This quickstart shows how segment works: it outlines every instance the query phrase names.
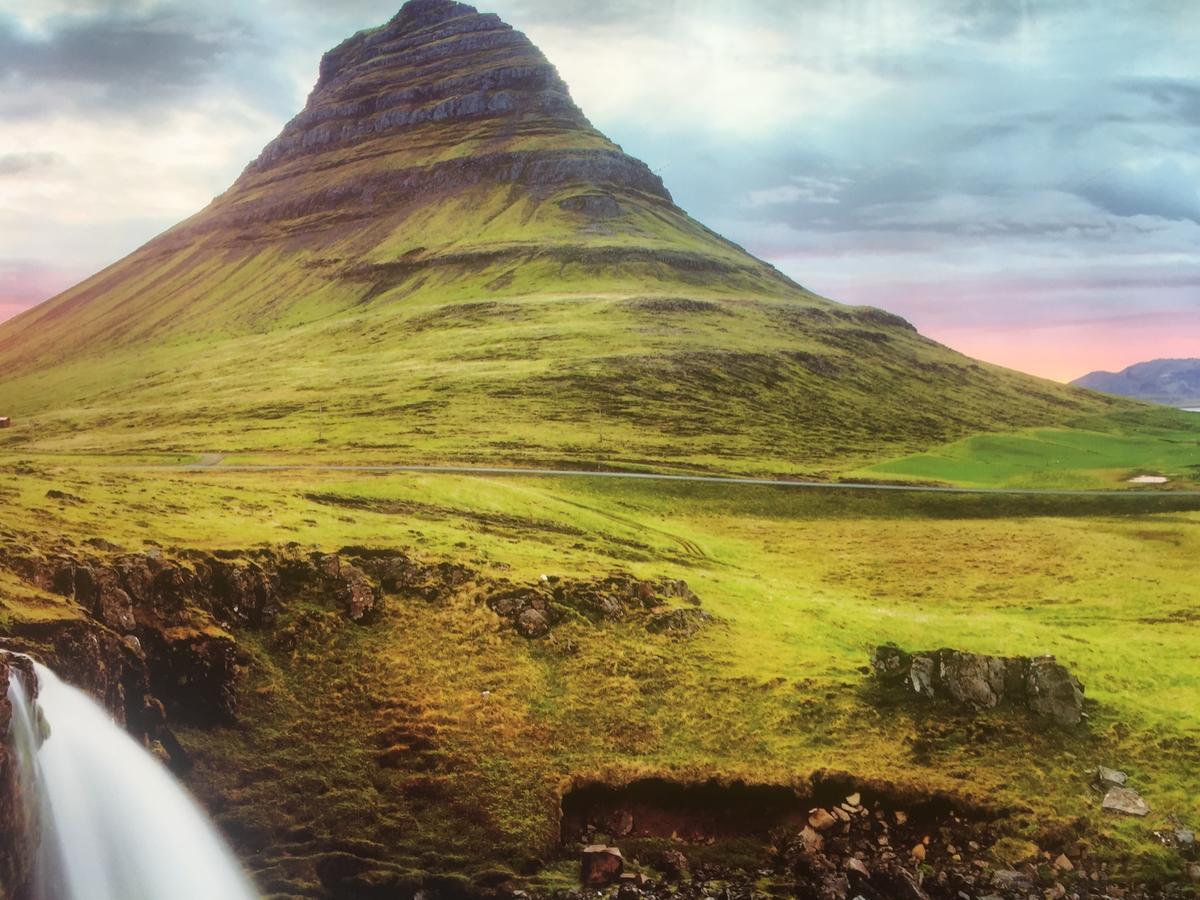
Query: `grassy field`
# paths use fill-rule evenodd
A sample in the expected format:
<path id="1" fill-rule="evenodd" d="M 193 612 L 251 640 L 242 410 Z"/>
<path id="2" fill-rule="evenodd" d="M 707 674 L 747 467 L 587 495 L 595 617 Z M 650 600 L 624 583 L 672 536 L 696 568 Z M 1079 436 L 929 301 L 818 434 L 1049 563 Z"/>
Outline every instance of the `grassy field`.
<path id="1" fill-rule="evenodd" d="M 1128 411 L 1134 405 L 977 362 L 923 337 L 902 320 L 881 310 L 845 306 L 812 293 L 692 219 L 641 168 L 579 118 L 470 119 L 391 132 L 283 160 L 266 171 L 253 167 L 209 207 L 91 279 L 0 326 L 0 415 L 12 416 L 16 427 L 0 437 L 0 452 L 39 454 L 198 454 L 361 461 L 556 463 L 830 477 L 980 433 L 1068 425 L 1079 417 Z M 582 172 L 540 183 L 514 182 L 499 158 L 539 168 Z M 510 59 L 467 54 L 460 66 L 545 63 L 531 45 Z M 379 66 L 355 95 L 391 89 L 376 79 L 404 82 L 408 74 Z M 578 161 L 598 153 L 621 171 L 580 169 Z M 337 99 L 317 94 L 313 112 L 337 110 Z M 600 215 L 580 211 L 579 201 L 601 203 Z M 412 181 L 412 187 L 390 197 L 385 186 Z M 437 175 L 453 162 L 459 176 Z"/>
<path id="2" fill-rule="evenodd" d="M 969 487 L 1004 488 L 1066 488 L 1089 489 L 1121 487 L 1137 476 L 1167 477 L 1172 488 L 1194 489 L 1200 481 L 1200 417 L 1196 413 L 1163 409 L 1080 420 L 1071 428 L 1045 428 L 974 436 L 931 451 L 878 464 L 855 473 L 864 477 L 936 482 Z"/>
<path id="3" fill-rule="evenodd" d="M 85 537 L 100 534 L 127 547 L 247 548 L 259 544 L 402 546 L 521 581 L 546 573 L 580 577 L 625 570 L 646 578 L 685 578 L 720 622 L 687 639 L 649 633 L 631 623 L 565 624 L 544 641 L 528 642 L 501 625 L 469 584 L 442 603 L 393 596 L 383 621 L 364 630 L 319 607 L 290 608 L 279 626 L 293 637 L 284 649 L 268 632 L 238 635 L 254 659 L 239 728 L 184 734 L 200 763 L 192 782 L 235 834 L 267 846 L 253 861 L 265 873 L 299 865 L 277 836 L 290 829 L 376 842 L 402 867 L 486 878 L 493 869 L 542 870 L 553 881 L 558 792 L 574 779 L 594 777 L 618 784 L 650 773 L 689 781 L 713 776 L 795 785 L 824 767 L 1015 808 L 1006 825 L 1015 840 L 1042 843 L 1065 826 L 1116 867 L 1145 876 L 1177 873 L 1180 861 L 1152 836 L 1173 816 L 1194 822 L 1200 814 L 1194 790 L 1200 732 L 1200 669 L 1192 561 L 1200 550 L 1200 500 L 1171 494 L 1094 498 L 878 495 L 763 488 L 518 478 L 118 472 L 10 464 L 0 476 L 8 529 Z M 988 653 L 1056 654 L 1086 684 L 1090 722 L 1078 731 L 1048 729 L 1009 710 L 980 715 L 897 703 L 879 694 L 862 671 L 872 647 L 887 640 L 918 649 L 945 645 Z M 1117 820 L 1101 813 L 1086 772 L 1099 763 L 1125 768 L 1155 808 L 1147 820 Z M 420 772 L 383 770 L 376 762 L 381 734 L 401 727 L 431 742 Z M 0 587 L 7 618 L 47 614 L 44 600 Z"/>

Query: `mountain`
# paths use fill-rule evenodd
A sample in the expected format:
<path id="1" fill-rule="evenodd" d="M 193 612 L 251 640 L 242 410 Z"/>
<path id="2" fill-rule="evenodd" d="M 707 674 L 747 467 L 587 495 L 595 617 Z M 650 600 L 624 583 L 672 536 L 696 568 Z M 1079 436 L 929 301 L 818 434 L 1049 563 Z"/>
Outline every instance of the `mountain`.
<path id="1" fill-rule="evenodd" d="M 1077 416 L 1123 408 L 1123 404 L 971 360 L 921 336 L 901 318 L 877 309 L 848 307 L 819 297 L 689 217 L 647 165 L 630 157 L 589 123 L 552 65 L 527 38 L 495 17 L 449 0 L 411 0 L 387 25 L 355 35 L 325 56 L 308 103 L 228 190 L 203 210 L 99 274 L 0 327 L 0 407 L 16 423 L 0 446 L 25 451 L 87 453 L 221 452 L 423 461 L 585 462 L 749 471 L 833 472 L 919 450 L 976 432 L 1065 422 Z"/>
<path id="2" fill-rule="evenodd" d="M 1093 372 L 1072 382 L 1076 386 L 1119 396 L 1178 407 L 1200 407 L 1200 359 L 1160 359 L 1133 365 L 1117 373 L 1102 371 Z"/>

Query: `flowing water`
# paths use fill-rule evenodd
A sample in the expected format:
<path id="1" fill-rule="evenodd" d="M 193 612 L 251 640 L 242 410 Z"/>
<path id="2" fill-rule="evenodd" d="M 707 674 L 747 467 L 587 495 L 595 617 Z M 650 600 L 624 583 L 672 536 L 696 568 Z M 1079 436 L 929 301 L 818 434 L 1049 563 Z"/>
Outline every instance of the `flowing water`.
<path id="1" fill-rule="evenodd" d="M 22 777 L 37 807 L 39 845 L 34 894 L 36 900 L 255 900 L 258 896 L 234 858 L 199 808 L 165 768 L 107 716 L 99 705 L 40 665 L 36 668 L 40 686 L 37 703 L 30 703 L 20 682 L 14 677 L 7 690 L 14 709 L 11 740 L 21 762 Z"/>

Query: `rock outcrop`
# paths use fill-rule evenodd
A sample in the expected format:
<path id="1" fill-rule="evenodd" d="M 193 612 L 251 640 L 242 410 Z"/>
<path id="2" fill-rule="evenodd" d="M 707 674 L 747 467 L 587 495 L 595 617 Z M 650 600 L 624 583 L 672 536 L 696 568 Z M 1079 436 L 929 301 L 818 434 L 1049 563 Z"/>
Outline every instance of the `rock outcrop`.
<path id="1" fill-rule="evenodd" d="M 33 854 L 27 844 L 27 837 L 32 831 L 28 818 L 32 812 L 23 794 L 15 751 L 6 739 L 10 732 L 13 711 L 8 692 L 10 679 L 16 678 L 22 683 L 27 696 L 32 698 L 37 696 L 37 679 L 29 659 L 0 651 L 0 898 L 20 897 L 28 884 L 32 868 Z"/>
<path id="2" fill-rule="evenodd" d="M 380 613 L 380 581 L 385 578 L 392 585 L 411 582 L 426 568 L 397 553 L 359 563 L 379 568 L 376 578 L 338 554 L 305 553 L 294 547 L 241 553 L 161 552 L 126 553 L 97 547 L 59 547 L 47 553 L 19 543 L 0 544 L 0 569 L 10 571 L 33 588 L 77 604 L 85 617 L 20 628 L 7 643 L 20 650 L 39 645 L 63 677 L 99 698 L 118 719 L 139 731 L 147 714 L 143 694 L 159 698 L 172 717 L 203 724 L 232 721 L 236 714 L 239 671 L 244 662 L 233 632 L 271 627 L 287 598 L 310 594 L 333 604 L 352 622 L 367 625 Z"/>
<path id="3" fill-rule="evenodd" d="M 601 845 L 593 845 L 585 848 L 581 855 L 581 882 L 588 887 L 605 887 L 617 881 L 624 871 L 624 857 L 618 848 Z"/>
<path id="4" fill-rule="evenodd" d="M 998 657 L 947 649 L 909 653 L 893 645 L 884 645 L 876 649 L 872 658 L 872 666 L 877 676 L 886 682 L 903 685 L 909 692 L 926 699 L 943 699 L 988 710 L 1004 704 L 1020 707 L 1064 725 L 1078 725 L 1083 719 L 1083 686 L 1053 657 Z"/>
<path id="5" fill-rule="evenodd" d="M 380 206 L 400 207 L 483 185 L 514 185 L 543 194 L 584 184 L 592 190 L 560 201 L 561 208 L 594 219 L 614 218 L 623 212 L 616 195 L 634 193 L 650 204 L 674 205 L 660 178 L 593 129 L 556 70 L 526 36 L 494 16 L 453 0 L 411 0 L 385 26 L 356 34 L 323 57 L 318 81 L 303 111 L 268 145 L 206 219 L 187 226 L 192 235 L 235 227 L 262 235 L 265 226 L 336 213 L 336 219 L 376 215 Z M 388 159 L 387 166 L 358 164 L 380 156 Z M 319 180 L 307 177 L 316 167 L 327 174 Z"/>
<path id="6" fill-rule="evenodd" d="M 518 633 L 529 639 L 546 637 L 556 625 L 573 618 L 585 620 L 593 623 L 638 620 L 651 632 L 666 633 L 681 637 L 691 636 L 705 626 L 717 622 L 717 618 L 699 608 L 701 601 L 684 582 L 671 580 L 652 581 L 618 573 L 593 581 L 584 581 L 548 576 L 531 585 L 498 584 L 489 591 L 486 603 L 496 614 L 509 621 Z M 671 608 L 670 603 L 680 600 L 690 605 Z"/>

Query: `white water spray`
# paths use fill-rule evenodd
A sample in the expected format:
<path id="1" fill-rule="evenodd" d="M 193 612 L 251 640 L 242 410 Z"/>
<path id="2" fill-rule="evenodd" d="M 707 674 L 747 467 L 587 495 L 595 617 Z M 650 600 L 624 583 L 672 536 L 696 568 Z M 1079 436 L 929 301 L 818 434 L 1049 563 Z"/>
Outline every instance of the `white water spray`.
<path id="1" fill-rule="evenodd" d="M 31 703 L 16 675 L 7 688 L 14 710 L 11 739 L 22 768 L 21 776 L 37 805 L 38 849 L 34 896 L 39 900 L 255 900 L 258 896 L 233 857 L 199 808 L 167 771 L 85 694 L 63 683 L 51 672 L 38 664 L 36 671 L 40 687 L 36 703 Z"/>

